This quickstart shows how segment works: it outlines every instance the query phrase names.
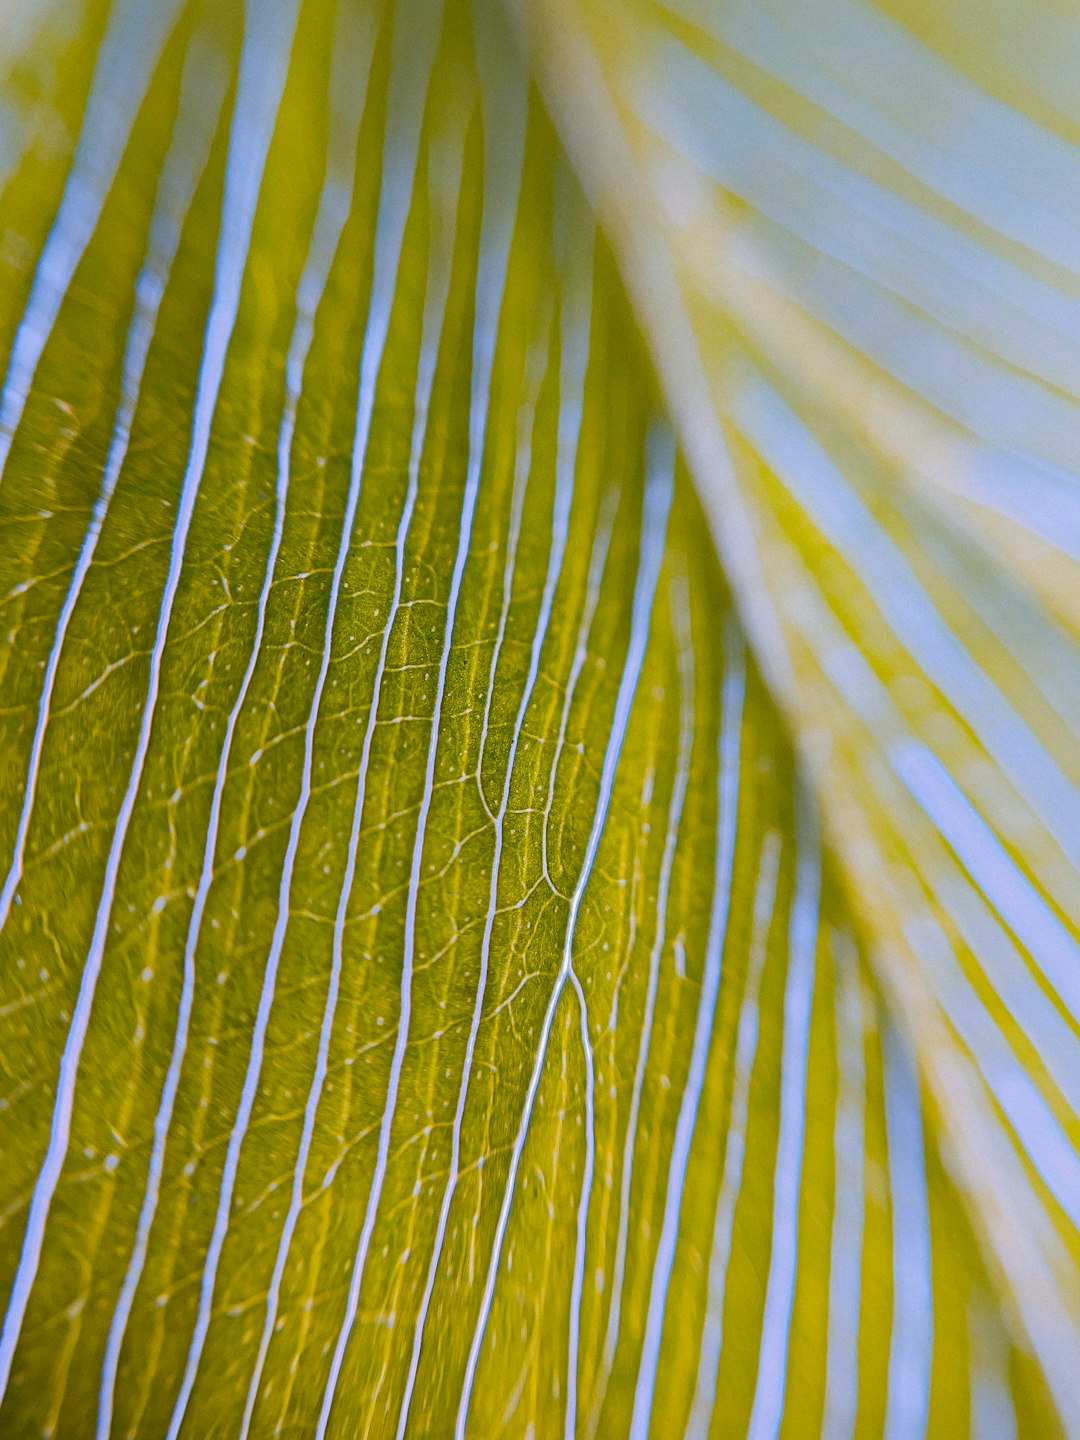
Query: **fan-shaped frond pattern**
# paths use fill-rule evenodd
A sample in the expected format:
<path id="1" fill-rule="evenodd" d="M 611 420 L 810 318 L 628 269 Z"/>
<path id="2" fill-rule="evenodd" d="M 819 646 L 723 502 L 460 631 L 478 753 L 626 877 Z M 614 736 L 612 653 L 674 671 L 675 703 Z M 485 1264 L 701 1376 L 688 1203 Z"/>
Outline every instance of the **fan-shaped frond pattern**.
<path id="1" fill-rule="evenodd" d="M 1055 1434 L 1055 1377 L 1014 1340 L 966 1213 L 971 1196 L 945 1173 L 940 1072 L 916 1061 L 911 1006 L 895 1014 L 882 930 L 854 911 L 768 688 L 776 658 L 745 606 L 745 573 L 723 576 L 694 481 L 706 496 L 700 436 L 676 404 L 669 423 L 616 269 L 494 4 L 301 0 L 35 6 L 5 42 L 0 336 L 0 1428 L 9 1435 L 1033 1435 Z M 873 470 L 836 463 L 871 443 L 841 428 L 814 438 L 780 358 L 722 321 L 716 299 L 690 289 L 716 340 L 700 376 L 724 398 L 720 412 L 754 528 L 771 515 L 763 595 L 809 692 L 831 652 L 821 637 L 858 630 L 832 658 L 880 669 L 872 713 L 829 711 L 851 806 L 886 857 L 881 884 L 911 875 L 910 912 L 957 932 L 945 959 L 911 979 L 918 997 L 954 985 L 950 1055 L 1004 1025 L 1016 1079 L 1065 1126 L 1071 1018 L 1019 919 L 1047 901 L 1053 852 L 1033 829 L 1026 890 L 988 888 L 977 864 L 1010 864 L 992 805 L 1011 752 L 999 756 L 938 674 L 925 713 L 984 750 L 990 811 L 953 754 L 886 728 L 922 694 L 871 645 L 916 646 L 891 604 L 970 616 L 984 587 L 1005 625 L 1026 625 L 1035 602 L 987 578 L 979 540 Z M 1007 663 L 985 622 L 969 674 L 1036 708 L 1033 657 Z M 1068 687 L 1047 650 L 1042 709 L 1031 709 L 1041 746 L 1064 769 L 1053 686 Z M 901 781 L 924 809 L 923 832 L 892 806 Z"/>

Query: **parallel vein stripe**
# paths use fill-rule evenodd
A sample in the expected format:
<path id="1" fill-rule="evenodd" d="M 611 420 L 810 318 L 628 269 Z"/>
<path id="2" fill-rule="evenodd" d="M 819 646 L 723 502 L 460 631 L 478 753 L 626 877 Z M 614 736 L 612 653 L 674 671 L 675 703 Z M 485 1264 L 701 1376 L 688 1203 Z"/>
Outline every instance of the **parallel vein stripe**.
<path id="1" fill-rule="evenodd" d="M 838 1058 L 838 1091 L 834 1135 L 835 1185 L 830 1250 L 826 1371 L 822 1440 L 850 1440 L 854 1433 L 859 1393 L 858 1340 L 860 1322 L 864 1223 L 865 1107 L 865 1026 L 857 950 L 849 935 L 835 935 L 832 944 L 835 992 L 835 1028 Z"/>
<path id="2" fill-rule="evenodd" d="M 755 208 L 767 223 L 747 227 L 768 273 L 801 300 L 822 296 L 864 293 L 865 285 L 906 300 L 915 311 L 889 311 L 894 325 L 851 329 L 899 358 L 890 329 L 911 326 L 919 310 L 960 343 L 978 339 L 989 355 L 1021 367 L 1075 396 L 1078 377 L 1071 332 L 1078 318 L 1076 302 L 1066 291 L 994 252 L 976 238 L 836 160 L 816 140 L 803 137 L 678 42 L 669 39 L 657 48 L 656 65 L 635 87 L 635 101 L 653 133 L 684 156 L 707 178 Z M 800 274 L 792 269 L 789 255 L 801 253 L 806 245 L 817 262 Z M 820 284 L 826 255 L 838 266 L 838 289 Z M 858 319 L 833 305 L 828 312 L 842 329 L 858 324 Z M 909 376 L 918 389 L 933 375 L 932 366 L 913 366 Z M 784 243 L 788 234 L 800 243 L 797 251 Z M 772 163 L 763 167 L 757 157 L 769 152 Z M 1034 404 L 1048 398 L 1032 389 Z M 677 210 L 668 206 L 673 223 L 678 223 Z M 976 365 L 990 368 L 975 351 Z"/>
<path id="3" fill-rule="evenodd" d="M 971 1356 L 970 1367 L 971 1440 L 1017 1440 L 1017 1419 L 1009 1373 L 1010 1351 L 1009 1337 L 1005 1324 L 988 1296 L 981 1294 L 971 1299 L 968 1309 L 968 1327 Z"/>
<path id="4" fill-rule="evenodd" d="M 730 906 L 738 811 L 742 728 L 746 686 L 746 659 L 743 638 L 729 613 L 724 633 L 724 668 L 717 766 L 717 836 L 713 897 L 703 974 L 690 1057 L 689 1068 L 676 1124 L 669 1167 L 663 1221 L 652 1274 L 642 1353 L 636 1383 L 630 1433 L 632 1440 L 645 1440 L 650 1426 L 668 1292 L 674 1264 L 682 1200 L 701 1096 L 704 1088 L 721 977 Z"/>
<path id="5" fill-rule="evenodd" d="M 430 268 L 425 303 L 406 496 L 395 541 L 395 567 L 393 595 L 384 628 L 362 743 L 352 824 L 343 879 L 335 916 L 331 971 L 321 1025 L 315 1068 L 305 1105 L 302 1134 L 294 1167 L 290 1201 L 276 1251 L 257 1356 L 249 1384 L 240 1434 L 242 1440 L 248 1435 L 263 1370 L 277 1318 L 282 1279 L 303 1203 L 303 1188 L 318 1110 L 329 1065 L 329 1056 L 344 960 L 344 934 L 357 859 L 361 821 L 366 794 L 366 782 L 390 638 L 400 606 L 406 544 L 419 487 L 419 475 L 449 284 L 451 256 L 445 245 L 435 254 Z M 460 166 L 447 185 L 455 207 L 460 178 Z"/>
<path id="6" fill-rule="evenodd" d="M 124 1333 L 145 1260 L 164 1161 L 164 1151 L 186 1038 L 191 991 L 194 982 L 193 967 L 194 942 L 205 901 L 204 887 L 201 882 L 194 903 L 184 961 L 184 976 L 179 1004 L 176 1037 L 158 1113 L 155 1118 L 153 1143 L 133 1252 L 126 1271 L 107 1337 L 100 1384 L 96 1434 L 99 1440 L 107 1440 L 111 1425 L 116 1377 Z M 235 712 L 229 719 L 219 764 L 219 776 L 223 782 L 235 721 Z M 220 788 L 216 786 L 211 808 L 211 835 L 216 836 L 217 815 L 220 808 Z M 195 52 L 190 63 L 200 64 L 201 57 Z M 249 679 L 246 675 L 240 693 L 242 699 Z M 213 846 L 209 845 L 209 863 L 213 858 Z M 262 626 L 262 609 L 260 605 L 259 634 Z M 201 91 L 196 98 L 200 104 L 204 98 Z M 253 656 L 259 647 L 256 639 Z M 208 869 L 204 864 L 204 879 Z"/>
<path id="7" fill-rule="evenodd" d="M 469 451 L 456 554 L 450 585 L 422 794 L 412 852 L 406 908 L 398 1023 L 383 1114 L 380 1124 L 375 1167 L 354 1258 L 345 1313 L 336 1340 L 316 1430 L 317 1440 L 325 1435 L 345 1355 L 358 1309 L 361 1285 L 389 1161 L 389 1146 L 410 1027 L 417 912 L 427 823 L 435 787 L 435 773 L 449 665 L 462 583 L 468 558 L 483 461 L 495 350 L 521 180 L 525 127 L 524 100 L 501 115 L 501 147 L 490 144 L 485 169 L 485 198 L 479 248 L 469 416 Z"/>
<path id="8" fill-rule="evenodd" d="M 892 632 L 946 697 L 1034 810 L 1074 867 L 1080 865 L 1080 792 L 939 612 L 903 554 L 877 522 L 806 426 L 769 384 L 755 379 L 737 390 L 733 404 L 737 422 L 826 539 L 835 546 L 867 589 Z"/>
<path id="9" fill-rule="evenodd" d="M 884 1440 L 919 1440 L 927 1431 L 933 1350 L 933 1304 L 931 1244 L 921 1098 L 918 1081 L 903 1042 L 894 1025 L 887 1025 L 882 1038 L 889 1179 L 892 1202 L 893 1238 L 893 1322 L 890 1350 Z"/>
<path id="10" fill-rule="evenodd" d="M 971 1051 L 979 1071 L 1036 1172 L 1074 1225 L 1080 1228 L 1080 1158 L 1056 1114 L 1010 1040 L 1006 1037 L 980 995 L 974 991 L 945 932 L 930 915 L 911 915 L 904 932 L 931 980 L 943 1011 L 963 1044 Z"/>
<path id="11" fill-rule="evenodd" d="M 27 304 L 15 336 L 0 397 L 0 477 L 2 481 L 14 436 L 23 415 L 38 365 L 73 275 L 95 229 L 109 189 L 118 170 L 126 141 L 171 25 L 180 7 L 180 0 L 145 5 L 138 0 L 121 0 L 114 10 L 100 48 L 82 128 L 59 207 L 36 268 Z"/>
<path id="12" fill-rule="evenodd" d="M 766 682 L 785 704 L 794 707 L 797 691 L 788 646 L 772 591 L 765 581 L 759 539 L 714 403 L 697 334 L 671 257 L 640 222 L 642 200 L 653 204 L 638 157 L 625 133 L 618 99 L 579 8 L 570 0 L 548 0 L 530 5 L 515 0 L 531 36 L 535 28 L 545 94 L 569 146 L 571 156 L 621 252 L 623 274 L 640 319 L 653 344 L 667 400 L 691 470 L 710 479 L 699 491 L 721 562 L 737 596 L 746 632 Z M 528 10 L 537 10 L 535 27 L 528 24 Z M 551 11 L 545 26 L 540 11 Z M 543 67 L 561 74 L 543 74 Z"/>
<path id="13" fill-rule="evenodd" d="M 677 643 L 680 726 L 675 775 L 670 800 L 657 890 L 656 929 L 650 952 L 647 990 L 625 1138 L 620 1185 L 619 1220 L 613 1269 L 613 1286 L 605 1337 L 600 1380 L 593 1408 L 594 1433 L 614 1361 L 619 1335 L 630 1226 L 634 1153 L 638 1129 L 641 1102 L 651 1043 L 660 968 L 667 937 L 667 914 L 676 849 L 689 780 L 695 729 L 695 654 L 691 627 L 689 586 L 684 572 L 673 577 L 670 595 L 674 631 Z"/>
<path id="14" fill-rule="evenodd" d="M 616 771 L 648 643 L 654 602 L 664 550 L 674 483 L 674 437 L 668 428 L 655 422 L 646 439 L 646 487 L 643 509 L 643 532 L 630 640 L 602 773 L 600 796 L 581 872 L 572 898 L 565 949 L 566 978 L 571 982 L 578 1000 L 582 1042 L 586 1069 L 585 1102 L 586 1154 L 578 1210 L 571 1292 L 564 1434 L 567 1440 L 575 1440 L 577 1429 L 578 1376 L 581 1310 L 587 1254 L 587 1223 L 594 1176 L 595 1140 L 595 1069 L 585 992 L 573 962 L 572 943 L 582 900 L 595 863 L 613 791 Z M 648 585 L 647 604 L 640 603 L 642 578 Z M 552 1020 L 559 996 L 555 995 L 551 1003 Z"/>
<path id="15" fill-rule="evenodd" d="M 616 771 L 647 646 L 653 602 L 663 556 L 673 483 L 673 442 L 669 431 L 654 424 L 647 439 L 647 474 L 641 533 L 641 547 L 632 608 L 631 631 L 602 767 L 597 803 L 581 869 L 571 898 L 562 958 L 540 1031 L 537 1053 L 520 1122 L 511 1153 L 510 1164 L 478 1316 L 472 1338 L 455 1425 L 456 1440 L 464 1440 L 480 1351 L 491 1311 L 497 1276 L 519 1169 L 558 1004 L 573 967 L 573 945 L 581 904 L 592 870 L 609 809 Z M 572 1305 L 569 1341 L 570 1370 L 576 1373 L 577 1321 Z M 576 1388 L 567 1396 L 566 1433 L 572 1435 L 576 1409 Z M 584 1262 L 584 1255 L 575 1258 L 575 1273 Z"/>
<path id="16" fill-rule="evenodd" d="M 710 32 L 893 159 L 934 192 L 995 232 L 1005 233 L 1035 254 L 1080 273 L 1080 246 L 1069 218 L 1069 204 L 1080 191 L 1080 176 L 1075 149 L 1019 111 L 982 90 L 915 37 L 909 28 L 859 0 L 831 0 L 828 6 L 813 11 L 778 5 L 728 4 L 720 11 L 707 0 L 679 0 L 677 8 Z M 922 97 L 922 111 L 950 116 L 950 123 L 931 126 L 911 124 L 913 94 Z"/>
<path id="17" fill-rule="evenodd" d="M 972 842 L 981 849 L 986 839 L 995 842 L 968 804 L 948 783 L 927 809 L 930 818 L 936 822 L 944 801 L 960 801 L 952 815 L 942 814 L 938 828 L 969 868 L 966 875 L 942 844 L 936 855 L 927 842 L 911 847 L 914 863 L 935 870 L 935 898 L 942 914 L 952 920 L 963 943 L 979 960 L 984 984 L 978 986 L 980 1003 L 988 998 L 987 987 L 995 995 L 1012 1023 L 1032 1042 L 1050 1081 L 1072 1112 L 1080 1114 L 1080 1049 L 1075 1031 L 1059 1004 L 1036 979 L 1031 964 L 1004 926 L 1001 914 L 992 907 L 994 902 L 1007 909 L 1010 886 L 1016 892 L 1016 874 L 1007 869 L 994 878 L 998 885 L 988 885 L 976 862 L 986 859 L 985 853 L 965 854 L 965 846 Z M 895 748 L 896 767 L 917 799 L 924 802 L 930 797 L 921 789 L 917 768 L 934 779 L 939 762 L 927 751 L 920 754 L 921 746 Z M 991 853 L 989 857 L 996 870 L 999 857 Z M 972 983 L 965 975 L 962 986 Z M 1048 940 L 1047 954 L 1054 948 Z"/>
<path id="18" fill-rule="evenodd" d="M 1075 1109 L 1077 1039 L 1052 1000 L 1042 990 L 986 898 L 982 897 L 945 850 L 931 851 L 925 836 L 920 845 L 910 847 L 911 864 L 932 877 L 936 905 L 956 926 L 963 941 L 979 957 L 982 976 L 1038 1050 L 1056 1087 Z M 852 711 L 916 799 L 920 799 L 917 773 L 912 765 L 913 742 L 889 738 L 903 735 L 903 723 L 884 685 L 861 652 L 848 639 L 818 590 L 807 584 L 791 614 L 818 656 L 825 678 L 837 691 L 839 703 Z M 1037 1089 L 1033 1078 L 1011 1049 L 986 1007 L 985 985 L 978 985 L 957 965 L 950 942 L 932 943 L 923 967 L 948 1015 L 969 1046 L 1010 1120 L 1025 1093 Z M 1040 1095 L 1045 1122 L 1016 1124 L 1018 1135 L 1063 1207 L 1080 1217 L 1080 1161 Z M 911 938 L 920 933 L 912 905 Z M 920 770 L 935 762 L 929 754 L 918 761 Z"/>
<path id="19" fill-rule="evenodd" d="M 543 592 L 531 648 L 529 668 L 514 721 L 495 826 L 494 850 L 476 990 L 451 1133 L 451 1155 L 436 1227 L 435 1238 L 416 1321 L 410 1362 L 398 1417 L 397 1440 L 404 1440 L 420 1359 L 429 1309 L 460 1172 L 461 1132 L 487 981 L 504 837 L 504 827 L 517 752 L 525 718 L 539 672 L 540 659 L 549 626 L 555 589 L 561 572 L 566 542 L 576 445 L 572 456 L 558 466 L 553 513 L 553 528 Z M 527 363 L 534 376 L 520 416 L 512 514 L 519 515 L 530 464 L 537 392 L 549 341 L 547 315 L 541 322 L 542 339 Z M 508 543 L 506 588 L 504 592 L 504 607 L 489 676 L 488 699 L 494 686 L 498 654 L 504 632 L 512 576 L 513 556 Z"/>
<path id="20" fill-rule="evenodd" d="M 896 746 L 890 754 L 895 768 L 914 798 L 956 854 L 965 870 L 1043 973 L 1071 1016 L 1080 1016 L 1080 946 L 1011 857 L 1004 845 L 935 754 L 923 744 Z"/>
<path id="21" fill-rule="evenodd" d="M 740 1005 L 736 1039 L 733 1091 L 724 1152 L 722 1176 L 708 1261 L 707 1308 L 702 1331 L 696 1381 L 686 1435 L 708 1435 L 715 1405 L 717 1384 L 724 1334 L 723 1330 L 727 1282 L 737 1204 L 741 1191 L 748 1133 L 750 1089 L 756 1057 L 760 1024 L 759 995 L 775 904 L 781 845 L 780 833 L 769 830 L 762 844 L 753 901 L 752 928 L 746 982 Z"/>
<path id="22" fill-rule="evenodd" d="M 311 793 L 316 727 L 331 660 L 334 625 L 358 507 L 377 380 L 383 352 L 418 150 L 421 117 L 441 16 L 436 6 L 430 28 L 419 26 L 411 36 L 404 63 L 400 61 L 401 39 L 395 34 L 395 89 L 391 99 L 391 126 L 397 118 L 396 107 L 404 111 L 393 148 L 388 144 L 376 227 L 375 260 L 368 324 L 361 351 L 357 422 L 351 459 L 349 486 L 325 623 L 319 669 L 306 723 L 300 793 L 292 816 L 279 885 L 277 912 L 253 1029 L 240 1100 L 230 1136 L 220 1186 L 214 1225 L 203 1266 L 198 1312 L 179 1391 L 165 1440 L 177 1440 L 194 1384 L 210 1324 L 217 1272 L 227 1233 L 240 1153 L 256 1098 L 280 961 L 288 926 L 292 885 L 301 832 Z"/>
<path id="23" fill-rule="evenodd" d="M 342 200 L 342 158 L 331 151 L 305 266 L 298 285 L 296 317 L 286 356 L 285 378 L 286 392 L 277 445 L 277 480 L 274 525 L 258 602 L 256 628 L 247 665 L 229 716 L 215 780 L 202 865 L 185 944 L 183 979 L 169 1068 L 155 1118 L 153 1146 L 133 1250 L 108 1335 L 99 1394 L 97 1440 L 107 1440 L 111 1427 L 114 1389 L 124 1334 L 145 1264 L 160 1191 L 167 1142 L 186 1049 L 195 985 L 195 955 L 213 877 L 222 802 L 236 726 L 247 698 L 261 650 L 270 591 L 280 550 L 290 478 L 290 457 L 305 360 L 310 347 L 315 313 L 348 208 L 348 190 Z M 352 36 L 355 71 L 346 92 L 356 100 L 353 124 L 345 123 L 344 147 L 353 152 L 370 56 L 371 36 L 363 31 Z M 332 88 L 332 109 L 340 110 L 341 79 Z"/>
<path id="24" fill-rule="evenodd" d="M 585 993 L 579 976 L 571 964 L 568 977 L 576 996 L 579 1009 L 580 1033 L 585 1064 L 585 1134 L 586 1148 L 576 1221 L 575 1248 L 570 1300 L 570 1321 L 568 1341 L 567 1398 L 564 1427 L 565 1440 L 575 1440 L 577 1433 L 578 1373 L 579 1368 L 580 1326 L 587 1247 L 587 1225 L 595 1171 L 595 1059 L 590 1035 L 588 1010 Z"/>
<path id="25" fill-rule="evenodd" d="M 191 445 L 180 494 L 169 564 L 151 656 L 147 694 L 129 779 L 114 829 L 94 929 L 62 1058 L 47 1152 L 32 1195 L 29 1218 L 0 1341 L 0 1399 L 5 1392 L 14 1353 L 39 1262 L 49 1208 L 58 1183 L 68 1145 L 76 1079 L 103 957 L 121 859 L 149 747 L 160 682 L 162 661 L 196 496 L 202 479 L 212 418 L 221 384 L 225 355 L 235 322 L 242 275 L 248 251 L 254 210 L 276 105 L 281 92 L 295 21 L 295 0 L 276 0 L 275 5 L 261 5 L 266 39 L 245 44 L 229 147 L 220 242 L 215 267 L 215 286 L 207 325 L 192 425 Z"/>
<path id="26" fill-rule="evenodd" d="M 602 498 L 586 582 L 584 603 L 576 637 L 575 648 L 565 689 L 554 755 L 549 772 L 541 836 L 542 848 L 542 872 L 553 894 L 559 893 L 550 869 L 548 857 L 548 837 L 559 763 L 566 744 L 571 707 L 580 675 L 588 656 L 588 639 L 599 602 L 602 578 L 605 570 L 618 502 L 618 493 L 610 489 Z"/>
<path id="27" fill-rule="evenodd" d="M 136 280 L 134 310 L 125 345 L 120 396 L 100 487 L 58 620 L 56 633 L 48 655 L 31 746 L 23 801 L 18 821 L 11 862 L 0 891 L 0 931 L 6 923 L 24 870 L 26 841 L 37 792 L 37 785 L 56 679 L 70 622 L 93 562 L 105 517 L 128 451 L 132 424 L 141 389 L 146 361 L 161 302 L 179 243 L 180 231 L 198 179 L 207 161 L 211 138 L 224 97 L 225 77 L 221 56 L 200 36 L 194 38 L 183 71 L 178 117 L 157 188 L 147 253 Z"/>
<path id="28" fill-rule="evenodd" d="M 952 1026 L 972 1054 L 983 1077 L 1038 1172 L 1074 1224 L 1080 1226 L 1080 1158 L 1038 1084 L 987 1007 L 986 997 L 959 963 L 938 918 L 926 907 L 922 896 L 912 892 L 904 933 Z M 1049 1024 L 1055 1013 L 1024 964 L 1008 962 L 1017 954 L 988 908 L 980 917 L 976 892 L 955 883 L 947 858 L 938 856 L 934 867 L 935 897 L 942 910 L 956 925 L 962 938 L 979 955 L 983 973 L 1018 1022 L 1024 1025 L 1063 1095 L 1071 1094 L 1070 1052 L 1075 1048 L 1075 1036 Z M 899 727 L 886 692 L 861 653 L 842 636 L 837 622 L 817 591 L 807 586 L 793 612 L 799 625 L 808 631 L 829 680 L 840 689 L 842 703 L 854 708 L 876 740 Z M 928 858 L 919 850 L 910 859 L 917 866 Z"/>
<path id="29" fill-rule="evenodd" d="M 757 1377 L 747 1440 L 768 1440 L 779 1435 L 787 1390 L 787 1361 L 798 1264 L 798 1237 L 803 1153 L 805 1137 L 810 1029 L 815 987 L 821 879 L 820 842 L 809 797 L 800 789 L 797 799 L 797 877 L 789 925 L 788 968 L 784 1000 L 779 1133 L 774 1173 L 772 1238 Z"/>
<path id="30" fill-rule="evenodd" d="M 344 960 L 344 934 L 357 860 L 368 770 L 391 634 L 400 609 L 406 546 L 419 489 L 419 477 L 450 280 L 451 255 L 445 234 L 429 266 L 406 494 L 396 536 L 393 592 L 382 636 L 370 704 L 365 723 L 346 865 L 335 915 L 332 966 L 322 1021 L 316 1065 L 305 1107 L 302 1136 L 294 1168 L 290 1203 L 277 1249 L 257 1361 L 249 1388 L 242 1435 L 247 1436 L 260 1378 L 276 1320 L 281 1281 L 303 1202 L 303 1186 L 318 1108 L 328 1069 L 329 1055 Z M 444 178 L 450 208 L 455 210 L 460 182 L 460 146 L 449 146 L 446 153 L 458 160 L 453 175 Z"/>
<path id="31" fill-rule="evenodd" d="M 549 359 L 552 304 L 550 293 L 545 293 L 536 334 L 525 360 L 524 391 L 517 418 L 514 475 L 508 519 L 502 593 L 498 626 L 488 671 L 477 766 L 477 775 L 482 801 L 498 831 L 497 816 L 489 810 L 483 788 L 483 772 L 499 664 L 503 651 L 512 599 L 523 514 L 532 460 L 532 444 L 539 393 Z"/>

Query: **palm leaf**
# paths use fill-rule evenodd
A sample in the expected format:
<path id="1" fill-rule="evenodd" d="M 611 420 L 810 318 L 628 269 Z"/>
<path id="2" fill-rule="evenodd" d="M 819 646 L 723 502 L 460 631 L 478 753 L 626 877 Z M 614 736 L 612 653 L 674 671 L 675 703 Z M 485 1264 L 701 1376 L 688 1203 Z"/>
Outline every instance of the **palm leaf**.
<path id="1" fill-rule="evenodd" d="M 1068 436 L 1076 430 L 1066 352 L 1055 340 L 1073 303 L 1066 235 L 1054 229 L 1053 210 L 1076 179 L 1075 156 L 1048 124 L 1038 126 L 946 66 L 934 44 L 871 9 L 684 5 L 620 7 L 617 25 L 602 5 L 537 7 L 538 33 L 569 130 L 589 105 L 588 143 L 576 147 L 622 247 L 673 408 L 679 411 L 720 546 L 741 589 L 747 623 L 800 738 L 892 1005 L 919 1049 L 952 1164 L 970 1199 L 980 1237 L 1066 1415 L 1080 1415 L 1073 1363 L 1078 1306 L 1076 1179 L 1077 777 L 1080 773 L 1072 715 L 1077 585 Z"/>
<path id="2" fill-rule="evenodd" d="M 876 110 L 817 134 L 824 41 L 780 5 L 771 31 L 734 3 L 687 12 L 538 0 L 507 17 L 493 2 L 55 0 L 3 20 L 0 464 L 3 780 L 0 784 L 1 1420 L 4 1435 L 958 1435 L 1075 1431 L 1075 1024 L 1071 557 L 1062 530 L 1014 503 L 1018 473 L 1067 512 L 1068 346 L 1038 318 L 1065 259 L 981 210 L 919 222 L 998 255 L 996 277 L 1038 312 L 1025 330 L 975 291 L 955 291 L 935 333 L 979 326 L 969 390 L 920 350 L 898 374 L 878 347 L 906 341 L 876 266 L 889 262 L 925 298 L 942 275 L 851 233 L 839 259 L 825 234 L 807 144 L 858 170 L 870 145 L 894 167 Z M 985 435 L 957 405 L 976 406 L 1004 363 L 1015 402 Z M 518 55 L 521 26 L 558 134 Z M 996 86 L 988 48 L 973 58 L 978 84 Z"/>

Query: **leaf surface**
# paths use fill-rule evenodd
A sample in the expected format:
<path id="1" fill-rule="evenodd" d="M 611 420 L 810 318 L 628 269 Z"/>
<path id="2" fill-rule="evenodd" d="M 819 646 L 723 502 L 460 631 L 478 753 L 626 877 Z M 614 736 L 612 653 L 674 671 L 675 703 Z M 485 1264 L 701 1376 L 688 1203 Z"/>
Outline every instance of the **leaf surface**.
<path id="1" fill-rule="evenodd" d="M 1072 107 L 1054 86 L 1050 20 L 1040 13 L 1026 60 L 1009 79 L 1003 30 L 975 26 L 964 6 L 777 5 L 544 1 L 524 7 L 553 105 L 619 254 L 751 637 L 811 772 L 892 1012 L 917 1048 L 949 1158 L 996 1276 L 1071 1425 L 1080 1414 L 1073 1357 L 1080 1332 L 1077 1117 L 1080 891 L 1076 728 L 1075 347 L 1068 335 L 1076 290 L 1072 236 L 1055 219 L 1078 180 Z"/>
<path id="2" fill-rule="evenodd" d="M 4 1435 L 882 1435 L 1054 1435 L 1062 1407 L 1052 1368 L 984 1265 L 985 1194 L 946 1172 L 936 1010 L 915 1037 L 881 960 L 882 929 L 849 903 L 850 849 L 802 775 L 771 648 L 730 548 L 715 550 L 699 433 L 672 399 L 672 374 L 613 227 L 644 341 L 616 266 L 495 4 L 286 0 L 130 4 L 42 6 L 5 46 L 0 428 L 0 593 L 3 597 L 0 824 L 1 1425 Z M 776 428 L 763 356 L 735 340 L 695 380 L 745 398 L 735 489 L 748 525 L 772 514 L 781 555 L 798 527 L 745 416 Z M 890 852 L 921 842 L 854 740 L 845 734 L 855 814 Z M 990 585 L 971 536 L 938 527 L 934 563 Z M 765 564 L 759 597 L 789 636 L 782 571 Z M 1028 1049 L 1017 1072 L 1045 1090 L 1057 1051 Z M 1074 1042 L 1055 996 L 1038 1010 Z M 807 626 L 825 605 L 805 583 Z M 819 661 L 816 631 L 799 676 Z"/>

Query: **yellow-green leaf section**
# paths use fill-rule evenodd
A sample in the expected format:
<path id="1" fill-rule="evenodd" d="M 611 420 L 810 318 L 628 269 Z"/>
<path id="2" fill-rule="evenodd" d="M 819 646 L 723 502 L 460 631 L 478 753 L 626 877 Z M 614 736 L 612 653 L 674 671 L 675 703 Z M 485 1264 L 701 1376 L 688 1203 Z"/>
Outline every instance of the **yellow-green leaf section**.
<path id="1" fill-rule="evenodd" d="M 494 3 L 365 0 L 56 0 L 3 17 L 0 190 L 0 594 L 4 611 L 0 679 L 0 1274 L 0 1432 L 5 1436 L 890 1436 L 1053 1436 L 1070 1417 L 981 1257 L 982 1213 L 947 1175 L 938 1141 L 939 1073 L 926 1106 L 907 1009 L 892 1019 L 844 892 L 786 730 L 765 687 L 775 656 L 760 641 L 736 564 L 736 613 L 680 443 L 703 490 L 700 440 L 674 402 L 672 429 L 612 261 Z M 943 532 L 940 569 L 986 584 L 965 537 Z M 747 415 L 774 402 L 746 359 L 729 371 Z M 1054 1055 L 1025 1052 L 1015 1074 L 1042 1085 Z M 860 814 L 891 814 L 884 782 Z"/>

